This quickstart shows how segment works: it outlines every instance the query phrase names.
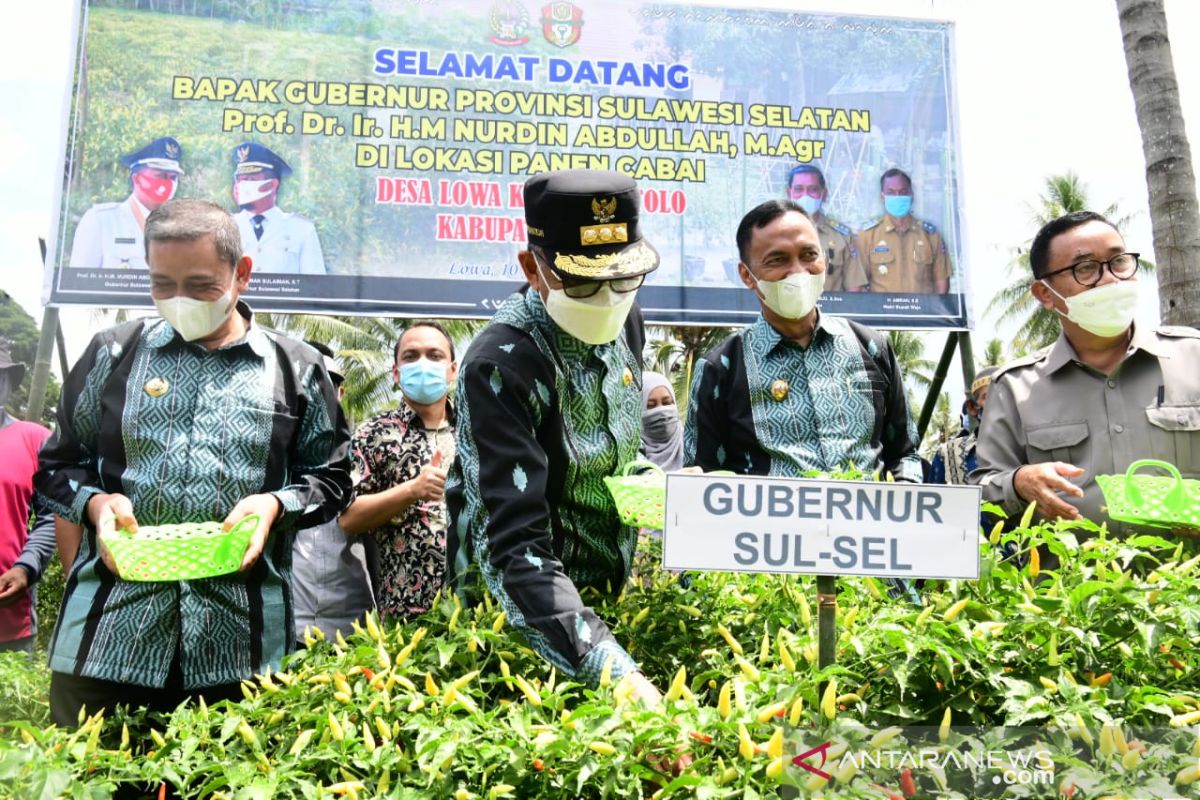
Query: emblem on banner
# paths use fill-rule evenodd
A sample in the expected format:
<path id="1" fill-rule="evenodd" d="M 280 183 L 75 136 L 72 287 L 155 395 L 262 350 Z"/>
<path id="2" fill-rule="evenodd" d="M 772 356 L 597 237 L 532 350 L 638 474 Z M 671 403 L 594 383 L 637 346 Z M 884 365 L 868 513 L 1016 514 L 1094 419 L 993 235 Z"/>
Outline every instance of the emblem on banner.
<path id="1" fill-rule="evenodd" d="M 529 19 L 526 9 L 520 4 L 511 0 L 499 0 L 491 6 L 489 13 L 489 22 L 492 33 L 488 38 L 492 43 L 503 46 L 517 46 L 525 44 L 530 40 L 524 34 L 529 25 Z"/>
<path id="2" fill-rule="evenodd" d="M 579 40 L 583 23 L 582 17 L 583 13 L 582 9 L 569 2 L 554 2 L 543 6 L 542 11 L 543 32 L 546 39 L 551 44 L 561 48 L 567 47 L 575 43 Z"/>

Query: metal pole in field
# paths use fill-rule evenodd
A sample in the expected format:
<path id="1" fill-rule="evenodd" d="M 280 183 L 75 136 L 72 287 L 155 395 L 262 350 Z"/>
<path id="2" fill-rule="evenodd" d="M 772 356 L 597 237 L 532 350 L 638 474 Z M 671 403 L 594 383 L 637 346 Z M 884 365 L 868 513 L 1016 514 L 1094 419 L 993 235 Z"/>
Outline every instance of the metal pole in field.
<path id="1" fill-rule="evenodd" d="M 27 421 L 41 421 L 50 370 L 50 361 L 58 330 L 59 311 L 56 307 L 46 306 L 44 309 L 35 361 L 31 371 L 30 386 L 24 417 Z M 44 264 L 46 255 L 45 240 L 38 238 Z"/>
<path id="2" fill-rule="evenodd" d="M 818 604 L 818 662 L 820 669 L 836 663 L 836 644 L 837 640 L 836 619 L 837 604 L 836 599 L 836 578 L 832 576 L 817 576 Z"/>

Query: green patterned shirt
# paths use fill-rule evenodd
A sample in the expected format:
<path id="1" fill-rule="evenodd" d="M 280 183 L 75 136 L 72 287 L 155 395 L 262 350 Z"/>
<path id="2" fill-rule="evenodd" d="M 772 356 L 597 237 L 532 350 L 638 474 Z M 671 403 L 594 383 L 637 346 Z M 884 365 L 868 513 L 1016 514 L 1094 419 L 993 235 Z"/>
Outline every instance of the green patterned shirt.
<path id="1" fill-rule="evenodd" d="M 220 520 L 247 495 L 272 492 L 285 510 L 268 537 L 261 557 L 247 572 L 194 581 L 134 582 L 119 579 L 100 561 L 95 531 L 87 527 L 68 579 L 59 620 L 49 649 L 52 671 L 148 687 L 163 687 L 173 659 L 179 656 L 185 690 L 231 683 L 277 667 L 292 644 L 291 552 L 295 529 L 320 525 L 341 511 L 350 495 L 349 434 L 321 355 L 308 346 L 252 325 L 242 340 L 211 351 L 181 339 L 164 320 L 131 323 L 97 334 L 64 383 L 56 433 L 41 450 L 36 487 L 58 514 L 73 522 L 82 522 L 87 501 L 98 492 L 121 493 L 129 497 L 140 526 Z M 239 303 L 239 312 L 249 318 L 249 309 Z"/>
<path id="2" fill-rule="evenodd" d="M 602 480 L 636 457 L 641 437 L 641 366 L 627 339 L 629 329 L 612 344 L 592 346 L 567 335 L 549 318 L 539 294 L 531 290 L 511 296 L 472 345 L 461 366 L 457 389 L 458 455 L 446 488 L 452 523 L 447 542 L 450 576 L 461 588 L 473 563 L 489 589 L 500 601 L 510 622 L 528 638 L 534 648 L 566 675 L 593 684 L 611 656 L 614 679 L 638 667 L 614 639 L 605 624 L 580 600 L 578 589 L 586 585 L 617 593 L 629 575 L 637 531 L 620 523 L 612 498 Z"/>
<path id="3" fill-rule="evenodd" d="M 698 362 L 690 393 L 685 438 L 685 463 L 698 465 L 706 471 L 729 470 L 739 473 L 795 477 L 811 471 L 836 472 L 853 466 L 865 473 L 886 472 L 899 481 L 922 482 L 915 424 L 910 415 L 901 372 L 886 336 L 843 318 L 821 315 L 807 348 L 784 338 L 764 319 L 734 334 Z"/>

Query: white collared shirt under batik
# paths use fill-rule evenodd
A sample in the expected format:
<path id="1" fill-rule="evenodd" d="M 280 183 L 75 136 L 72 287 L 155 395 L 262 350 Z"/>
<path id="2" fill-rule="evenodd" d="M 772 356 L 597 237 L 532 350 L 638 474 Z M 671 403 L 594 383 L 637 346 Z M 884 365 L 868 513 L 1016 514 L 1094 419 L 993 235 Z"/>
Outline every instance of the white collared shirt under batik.
<path id="1" fill-rule="evenodd" d="M 637 533 L 619 521 L 614 502 L 602 480 L 638 456 L 641 420 L 641 364 L 622 336 L 612 343 L 593 347 L 566 334 L 549 318 L 536 291 L 510 296 L 464 357 L 458 380 L 458 453 L 446 490 L 452 521 L 448 539 L 449 571 L 461 588 L 472 563 L 478 568 L 488 589 L 500 600 L 510 622 L 528 638 L 533 648 L 564 673 L 587 684 L 597 682 L 605 663 L 611 659 L 614 678 L 637 668 L 635 662 L 613 638 L 607 627 L 579 597 L 578 589 L 587 586 L 617 594 L 630 572 Z"/>

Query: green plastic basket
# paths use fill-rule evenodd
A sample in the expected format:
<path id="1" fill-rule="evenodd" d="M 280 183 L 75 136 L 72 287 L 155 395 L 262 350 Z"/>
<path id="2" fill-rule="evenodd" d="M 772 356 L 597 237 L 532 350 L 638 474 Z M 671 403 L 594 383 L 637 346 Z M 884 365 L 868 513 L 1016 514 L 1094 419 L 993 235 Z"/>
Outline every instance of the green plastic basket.
<path id="1" fill-rule="evenodd" d="M 1096 480 L 1105 498 L 1107 516 L 1116 520 L 1146 526 L 1165 528 L 1187 527 L 1200 529 L 1200 482 L 1183 478 L 1177 468 L 1168 462 L 1152 459 L 1142 459 L 1131 464 L 1124 475 L 1097 475 Z M 1144 468 L 1153 468 L 1168 472 L 1169 476 L 1134 474 Z"/>
<path id="2" fill-rule="evenodd" d="M 605 477 L 604 481 L 615 502 L 621 522 L 630 526 L 662 530 L 664 523 L 665 493 L 665 476 L 661 468 L 647 460 L 636 460 L 625 465 L 618 476 Z M 629 474 L 634 470 L 646 470 L 637 474 Z"/>
<path id="3" fill-rule="evenodd" d="M 233 573 L 239 569 L 247 547 L 259 521 L 258 515 L 250 515 L 226 532 L 222 530 L 222 522 L 186 523 L 139 527 L 135 534 L 124 530 L 101 534 L 101 539 L 112 555 L 122 580 L 144 582 L 194 580 Z"/>

